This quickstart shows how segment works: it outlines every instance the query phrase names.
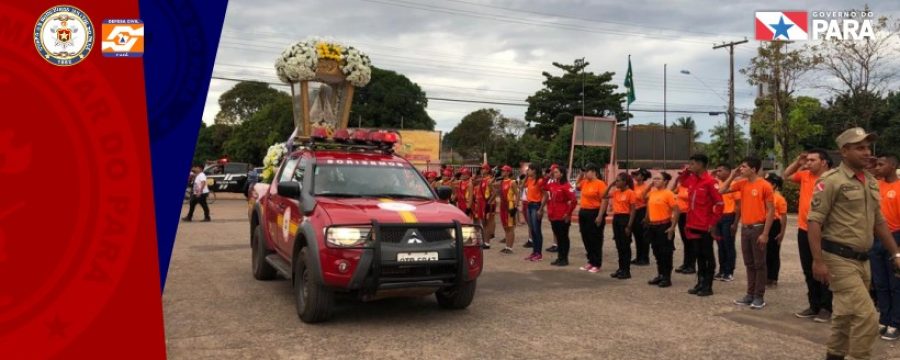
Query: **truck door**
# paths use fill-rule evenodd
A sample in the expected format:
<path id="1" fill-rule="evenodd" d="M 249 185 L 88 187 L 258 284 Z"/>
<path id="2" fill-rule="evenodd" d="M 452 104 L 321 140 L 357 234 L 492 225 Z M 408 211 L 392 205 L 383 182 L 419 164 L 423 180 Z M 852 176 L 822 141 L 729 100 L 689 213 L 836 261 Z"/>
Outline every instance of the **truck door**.
<path id="1" fill-rule="evenodd" d="M 284 218 L 286 214 L 286 200 L 277 194 L 277 187 L 280 182 L 290 180 L 293 174 L 293 170 L 299 160 L 299 156 L 295 156 L 286 160 L 278 173 L 273 180 L 269 190 L 269 195 L 265 210 L 266 216 L 268 238 L 272 240 L 272 244 L 276 251 L 281 252 L 286 239 L 285 235 Z"/>
<path id="2" fill-rule="evenodd" d="M 283 211 L 285 215 L 282 233 L 284 241 L 280 244 L 281 250 L 286 257 L 292 255 L 293 248 L 299 226 L 303 220 L 304 216 L 298 199 L 282 198 Z M 298 164 L 294 168 L 291 175 L 290 181 L 294 181 L 303 184 L 304 182 L 304 176 L 309 160 L 309 156 L 301 156 Z"/>

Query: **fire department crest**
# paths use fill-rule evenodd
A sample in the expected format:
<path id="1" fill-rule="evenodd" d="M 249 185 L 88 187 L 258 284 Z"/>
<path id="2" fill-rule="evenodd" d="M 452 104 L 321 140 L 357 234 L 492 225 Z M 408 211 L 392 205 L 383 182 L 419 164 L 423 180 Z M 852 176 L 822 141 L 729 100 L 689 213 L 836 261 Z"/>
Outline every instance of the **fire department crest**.
<path id="1" fill-rule="evenodd" d="M 88 56 L 93 46 L 94 38 L 94 31 L 92 23 L 86 14 L 78 8 L 66 5 L 52 7 L 44 12 L 38 20 L 34 29 L 34 41 L 37 50 L 44 59 L 57 66 L 70 66 L 78 63 Z"/>

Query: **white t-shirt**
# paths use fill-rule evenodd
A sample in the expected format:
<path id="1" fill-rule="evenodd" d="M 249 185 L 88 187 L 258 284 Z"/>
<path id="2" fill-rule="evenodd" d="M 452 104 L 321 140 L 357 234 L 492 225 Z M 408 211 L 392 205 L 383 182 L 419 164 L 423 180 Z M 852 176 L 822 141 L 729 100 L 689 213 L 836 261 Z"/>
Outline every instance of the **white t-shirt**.
<path id="1" fill-rule="evenodd" d="M 205 194 L 209 193 L 208 183 L 206 185 L 207 179 L 206 175 L 202 172 L 200 172 L 195 176 L 194 181 L 194 185 L 193 192 L 196 194 L 200 188 L 200 187 L 202 183 L 203 187 L 201 194 Z"/>

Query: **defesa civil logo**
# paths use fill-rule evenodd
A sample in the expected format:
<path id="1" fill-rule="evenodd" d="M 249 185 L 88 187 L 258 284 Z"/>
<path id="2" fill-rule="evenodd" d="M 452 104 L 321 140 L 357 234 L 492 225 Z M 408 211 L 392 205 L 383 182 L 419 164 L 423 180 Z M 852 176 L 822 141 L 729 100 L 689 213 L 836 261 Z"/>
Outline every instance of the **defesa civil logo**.
<path id="1" fill-rule="evenodd" d="M 34 29 L 34 41 L 36 49 L 45 60 L 57 66 L 69 66 L 77 64 L 86 58 L 92 49 L 94 41 L 94 28 L 88 16 L 76 6 L 61 5 L 50 8 L 39 17 Z"/>
<path id="2" fill-rule="evenodd" d="M 875 34 L 872 22 L 874 15 L 871 11 L 769 11 L 755 13 L 755 26 L 756 40 L 765 41 L 792 41 L 815 40 L 858 40 L 875 39 Z M 811 15 L 812 32 L 810 37 L 810 13 Z"/>
<path id="3" fill-rule="evenodd" d="M 144 50 L 144 25 L 142 21 L 138 19 L 108 19 L 103 21 L 101 34 L 102 46 L 102 54 L 106 57 L 142 57 Z"/>

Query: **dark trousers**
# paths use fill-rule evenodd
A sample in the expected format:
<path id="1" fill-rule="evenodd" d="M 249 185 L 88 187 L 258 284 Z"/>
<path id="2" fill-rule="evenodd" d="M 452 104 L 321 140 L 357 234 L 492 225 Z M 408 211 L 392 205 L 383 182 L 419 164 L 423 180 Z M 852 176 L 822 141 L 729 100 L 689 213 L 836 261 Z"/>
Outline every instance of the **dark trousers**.
<path id="1" fill-rule="evenodd" d="M 877 307 L 879 311 L 879 324 L 894 327 L 900 327 L 900 278 L 894 276 L 893 258 L 884 247 L 880 240 L 876 239 L 869 253 L 870 257 L 870 264 L 872 272 L 872 282 L 875 289 L 877 300 Z M 895 232 L 893 235 L 896 242 L 900 243 L 900 232 Z"/>
<path id="2" fill-rule="evenodd" d="M 719 271 L 722 275 L 733 275 L 734 273 L 736 261 L 736 245 L 735 234 L 731 232 L 731 227 L 734 223 L 736 221 L 734 213 L 722 215 L 722 217 L 715 227 L 722 238 L 718 243 Z"/>
<path id="3" fill-rule="evenodd" d="M 714 240 L 709 232 L 692 229 L 688 229 L 695 236 L 700 235 L 699 239 L 692 239 L 688 240 L 688 246 L 693 247 L 694 254 L 696 254 L 697 270 L 698 283 L 704 287 L 711 289 L 716 266 L 716 262 L 713 247 Z"/>
<path id="4" fill-rule="evenodd" d="M 808 234 L 806 230 L 798 229 L 798 245 L 801 264 L 807 288 L 807 296 L 810 309 L 817 312 L 823 309 L 830 311 L 832 310 L 832 300 L 833 296 L 827 285 L 815 280 L 812 273 L 812 255 L 809 245 Z"/>
<path id="5" fill-rule="evenodd" d="M 651 225 L 646 226 L 646 236 L 651 243 L 654 256 L 656 258 L 658 275 L 668 279 L 671 275 L 673 268 L 674 237 L 670 238 L 665 231 L 672 225 L 668 223 L 667 224 Z"/>
<path id="6" fill-rule="evenodd" d="M 691 246 L 687 238 L 686 227 L 686 214 L 681 212 L 678 222 L 679 233 L 684 250 L 683 257 L 682 267 L 691 268 L 696 268 L 696 247 Z"/>
<path id="7" fill-rule="evenodd" d="M 649 239 L 644 236 L 646 231 L 644 228 L 643 221 L 647 214 L 647 210 L 646 206 L 641 208 L 635 209 L 635 218 L 632 225 L 632 234 L 635 244 L 636 260 L 643 262 L 649 262 L 650 243 Z"/>
<path id="8" fill-rule="evenodd" d="M 557 241 L 558 249 L 558 258 L 568 260 L 568 256 L 570 247 L 570 243 L 569 232 L 571 223 L 564 220 L 555 220 L 551 222 L 551 227 L 554 235 Z"/>
<path id="9" fill-rule="evenodd" d="M 742 254 L 746 269 L 747 283 L 747 294 L 757 297 L 763 297 L 766 289 L 767 266 L 766 261 L 766 248 L 761 249 L 758 243 L 758 237 L 763 233 L 763 225 L 741 226 L 741 238 Z"/>
<path id="10" fill-rule="evenodd" d="M 605 220 L 598 226 L 595 221 L 599 214 L 599 209 L 581 209 L 578 214 L 580 231 L 582 239 L 586 252 L 587 261 L 593 266 L 601 268 L 602 262 L 603 232 L 605 225 Z"/>
<path id="11" fill-rule="evenodd" d="M 628 227 L 629 215 L 627 214 L 616 214 L 613 218 L 613 226 L 614 238 L 618 255 L 618 270 L 630 272 L 631 250 L 631 238 L 626 235 L 626 228 Z"/>
<path id="12" fill-rule="evenodd" d="M 199 203 L 204 213 L 204 219 L 210 219 L 208 204 L 207 203 L 208 193 L 206 193 L 199 196 L 192 195 L 190 199 L 189 207 L 189 211 L 186 217 L 189 219 L 192 219 L 196 205 Z"/>
<path id="13" fill-rule="evenodd" d="M 777 241 L 777 237 L 781 230 L 781 221 L 777 219 L 773 221 L 769 234 L 766 249 L 767 279 L 771 281 L 777 281 L 779 276 L 780 268 L 780 253 L 781 243 Z"/>

